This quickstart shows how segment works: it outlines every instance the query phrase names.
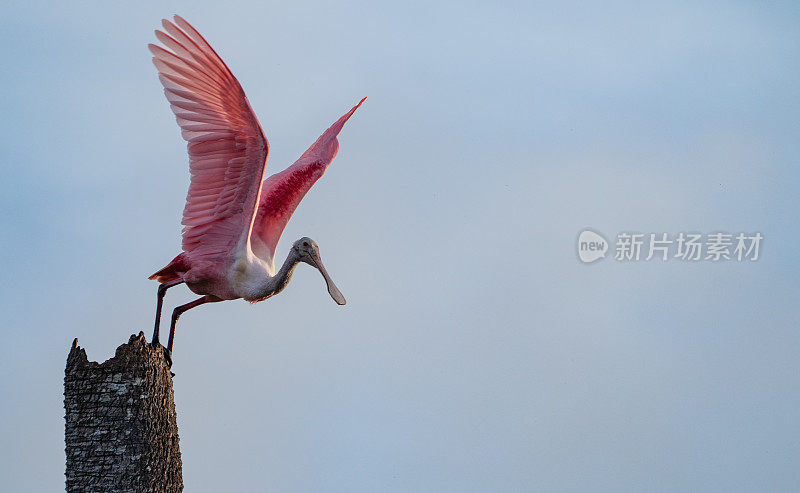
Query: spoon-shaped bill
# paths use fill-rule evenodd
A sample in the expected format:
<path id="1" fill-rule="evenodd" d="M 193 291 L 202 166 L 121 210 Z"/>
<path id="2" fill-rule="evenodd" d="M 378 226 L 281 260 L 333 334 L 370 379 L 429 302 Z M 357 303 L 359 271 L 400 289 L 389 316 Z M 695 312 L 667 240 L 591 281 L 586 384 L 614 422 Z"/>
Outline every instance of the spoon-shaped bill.
<path id="1" fill-rule="evenodd" d="M 319 270 L 325 280 L 329 294 L 338 305 L 345 305 L 346 301 L 343 295 L 332 280 L 324 266 L 319 255 L 313 255 L 314 266 Z"/>

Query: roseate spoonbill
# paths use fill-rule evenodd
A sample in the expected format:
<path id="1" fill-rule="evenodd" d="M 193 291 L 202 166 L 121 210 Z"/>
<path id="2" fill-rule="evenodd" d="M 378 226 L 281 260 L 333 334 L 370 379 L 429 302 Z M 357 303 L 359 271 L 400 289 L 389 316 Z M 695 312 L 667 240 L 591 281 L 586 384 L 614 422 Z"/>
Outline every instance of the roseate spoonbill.
<path id="1" fill-rule="evenodd" d="M 326 282 L 328 292 L 336 303 L 344 305 L 345 299 L 328 274 L 321 260 L 318 245 L 306 236 L 293 243 L 286 259 L 276 274 L 274 260 L 277 243 L 291 215 L 310 188 L 324 173 L 338 151 L 337 135 L 365 98 L 327 129 L 294 164 L 264 180 L 269 144 L 240 84 L 211 46 L 188 22 L 176 15 L 173 22 L 162 20 L 164 31 L 155 30 L 156 36 L 166 48 L 149 44 L 164 91 L 188 145 L 191 180 L 183 214 L 182 251 L 166 266 L 150 277 L 160 283 L 158 288 L 153 343 L 158 344 L 160 319 L 164 295 L 169 288 L 183 283 L 202 297 L 173 309 L 166 355 L 170 364 L 176 323 L 182 313 L 205 303 L 242 298 L 251 302 L 262 301 L 282 291 L 288 283 L 297 264 L 303 262 L 317 268 Z"/>

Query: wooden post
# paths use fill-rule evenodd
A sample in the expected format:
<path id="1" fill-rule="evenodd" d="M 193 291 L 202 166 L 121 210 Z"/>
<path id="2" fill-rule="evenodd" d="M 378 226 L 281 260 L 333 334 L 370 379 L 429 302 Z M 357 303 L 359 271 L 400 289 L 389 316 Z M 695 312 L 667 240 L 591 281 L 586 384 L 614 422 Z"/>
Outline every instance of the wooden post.
<path id="1" fill-rule="evenodd" d="M 182 468 L 171 375 L 162 349 L 146 342 L 144 334 L 140 332 L 118 348 L 114 357 L 101 364 L 88 361 L 85 350 L 79 347 L 75 338 L 67 360 L 64 384 L 66 419 L 66 492 L 179 492 L 183 491 Z"/>

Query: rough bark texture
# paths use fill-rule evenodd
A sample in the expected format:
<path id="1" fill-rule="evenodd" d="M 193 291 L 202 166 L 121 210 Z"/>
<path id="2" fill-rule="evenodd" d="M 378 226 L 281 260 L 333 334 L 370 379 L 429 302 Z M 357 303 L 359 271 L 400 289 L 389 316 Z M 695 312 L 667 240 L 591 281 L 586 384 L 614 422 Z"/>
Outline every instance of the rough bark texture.
<path id="1" fill-rule="evenodd" d="M 171 375 L 162 350 L 147 343 L 144 334 L 140 333 L 118 348 L 114 357 L 103 363 L 89 362 L 84 349 L 78 347 L 76 339 L 68 356 L 65 375 L 66 443 L 66 492 L 179 492 L 183 491 L 182 468 Z"/>

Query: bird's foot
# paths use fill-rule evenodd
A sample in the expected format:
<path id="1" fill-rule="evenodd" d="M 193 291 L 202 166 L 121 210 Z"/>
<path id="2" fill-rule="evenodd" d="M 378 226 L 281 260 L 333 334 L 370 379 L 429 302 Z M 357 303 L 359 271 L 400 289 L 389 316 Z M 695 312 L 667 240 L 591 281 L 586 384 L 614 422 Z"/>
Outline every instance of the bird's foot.
<path id="1" fill-rule="evenodd" d="M 172 355 L 170 350 L 163 346 L 157 341 L 157 340 L 153 342 L 153 345 L 156 346 L 160 347 L 163 352 L 166 361 L 169 369 L 170 368 L 171 369 L 173 363 L 172 359 Z"/>

